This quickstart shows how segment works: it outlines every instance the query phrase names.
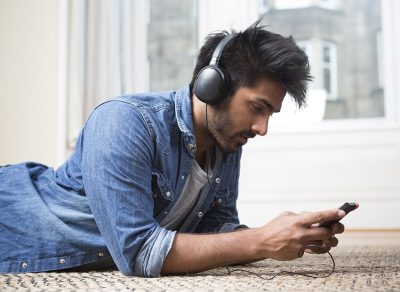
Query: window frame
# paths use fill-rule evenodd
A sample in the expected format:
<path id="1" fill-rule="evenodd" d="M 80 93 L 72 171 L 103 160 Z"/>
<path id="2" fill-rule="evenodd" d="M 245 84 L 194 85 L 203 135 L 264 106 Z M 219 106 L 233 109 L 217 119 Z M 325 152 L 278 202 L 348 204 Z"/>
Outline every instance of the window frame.
<path id="1" fill-rule="evenodd" d="M 278 0 L 279 1 L 275 1 L 275 9 L 281 10 L 292 9 L 306 8 L 309 7 L 316 5 L 315 1 L 313 0 L 301 0 L 293 1 L 292 4 L 283 4 L 286 2 L 282 2 Z M 319 4 L 319 1 L 318 2 Z"/>
<path id="2" fill-rule="evenodd" d="M 384 85 L 385 116 L 373 118 L 358 118 L 336 119 L 323 120 L 319 123 L 295 125 L 274 125 L 269 128 L 268 134 L 285 138 L 284 147 L 292 147 L 287 145 L 286 138 L 294 134 L 299 135 L 311 135 L 309 141 L 309 147 L 312 147 L 319 138 L 319 134 L 334 133 L 340 133 L 340 140 L 343 141 L 348 145 L 358 145 L 353 137 L 354 132 L 365 133 L 371 137 L 364 142 L 374 144 L 379 143 L 383 144 L 388 143 L 385 133 L 388 131 L 393 131 L 397 133 L 400 128 L 400 83 L 395 80 L 395 76 L 400 76 L 400 20 L 395 16 L 400 14 L 400 1 L 392 0 L 381 0 L 381 13 L 382 35 L 383 42 L 382 46 L 384 74 L 385 78 Z M 258 139 L 256 143 L 246 146 L 249 148 L 263 148 L 268 147 L 269 139 Z M 204 31 L 207 24 L 199 23 L 199 31 Z M 251 23 L 256 19 L 241 19 L 239 23 L 247 22 Z M 259 11 L 263 10 L 262 3 L 258 0 Z M 215 19 L 208 19 L 215 24 L 219 21 Z M 379 132 L 385 132 L 381 138 Z M 220 20 L 222 30 L 224 23 Z M 205 6 L 201 11 L 206 11 Z M 243 14 L 244 18 L 249 14 Z M 201 14 L 198 19 L 202 19 Z M 212 9 L 211 4 L 209 9 Z"/>
<path id="3" fill-rule="evenodd" d="M 325 1 L 321 0 L 318 0 L 317 5 L 323 8 L 328 9 L 335 10 L 337 7 L 337 0 L 329 0 Z"/>
<path id="4" fill-rule="evenodd" d="M 385 79 L 384 84 L 385 116 L 373 118 L 353 118 L 324 120 L 317 124 L 297 127 L 295 125 L 291 126 L 278 126 L 277 129 L 271 131 L 281 133 L 296 132 L 301 131 L 301 132 L 338 131 L 354 131 L 356 128 L 361 130 L 383 128 L 400 128 L 400 85 L 395 76 L 400 76 L 400 20 L 395 16 L 400 14 L 400 2 L 393 0 L 381 0 L 381 9 L 382 39 L 383 41 L 382 46 L 383 60 L 382 60 Z M 259 11 L 263 10 L 262 4 L 259 0 Z M 202 30 L 202 24 L 199 22 L 199 30 Z M 252 19 L 247 21 L 251 23 Z M 304 40 L 305 44 L 308 40 Z M 217 20 L 210 20 L 214 22 Z"/>
<path id="5" fill-rule="evenodd" d="M 303 133 L 306 134 L 311 133 L 315 134 L 329 132 L 338 132 L 343 133 L 344 137 L 351 141 L 351 136 L 354 131 L 370 132 L 376 134 L 376 130 L 380 129 L 385 130 L 395 130 L 400 129 L 400 85 L 395 76 L 400 76 L 400 20 L 396 17 L 400 12 L 400 2 L 393 0 L 381 0 L 381 17 L 382 31 L 381 35 L 383 40 L 382 47 L 383 59 L 381 60 L 383 64 L 384 90 L 385 116 L 372 118 L 358 118 L 336 119 L 322 120 L 321 122 L 307 125 L 275 125 L 269 129 L 269 133 L 275 135 L 289 135 L 294 133 L 299 134 Z M 370 140 L 374 139 L 372 135 Z"/>
<path id="6" fill-rule="evenodd" d="M 321 46 L 322 54 L 322 58 L 321 62 L 322 66 L 322 70 L 321 74 L 323 82 L 323 87 L 327 92 L 327 100 L 333 101 L 338 99 L 338 81 L 337 74 L 338 76 L 337 67 L 337 46 L 335 42 L 329 41 L 323 41 Z M 330 93 L 326 89 L 324 70 L 328 69 L 330 73 L 329 79 L 330 85 Z M 325 47 L 329 49 L 329 62 L 324 61 L 324 51 Z"/>

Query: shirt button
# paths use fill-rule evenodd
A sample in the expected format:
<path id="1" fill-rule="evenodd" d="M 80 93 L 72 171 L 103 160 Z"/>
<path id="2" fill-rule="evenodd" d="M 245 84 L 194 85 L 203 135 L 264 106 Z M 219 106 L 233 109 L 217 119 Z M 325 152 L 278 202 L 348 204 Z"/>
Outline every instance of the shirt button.
<path id="1" fill-rule="evenodd" d="M 222 199 L 220 197 L 217 201 L 218 203 L 222 203 Z"/>
<path id="2" fill-rule="evenodd" d="M 59 261 L 60 264 L 64 264 L 65 263 L 65 259 L 63 258 L 62 257 Z"/>
<path id="3" fill-rule="evenodd" d="M 157 194 L 155 192 L 153 195 L 154 198 L 157 198 Z"/>
<path id="4" fill-rule="evenodd" d="M 167 193 L 166 193 L 167 198 L 168 197 L 172 194 L 168 191 Z"/>
<path id="5" fill-rule="evenodd" d="M 221 181 L 221 179 L 220 178 L 216 178 L 215 181 L 218 185 Z"/>
<path id="6" fill-rule="evenodd" d="M 198 212 L 197 216 L 200 218 L 204 217 L 203 216 L 203 212 Z"/>
<path id="7" fill-rule="evenodd" d="M 167 215 L 168 213 L 168 211 L 165 211 L 164 214 Z"/>
<path id="8" fill-rule="evenodd" d="M 104 253 L 100 252 L 98 254 L 99 257 L 103 257 L 104 255 Z"/>
<path id="9" fill-rule="evenodd" d="M 182 176 L 181 179 L 184 180 L 185 178 L 185 176 Z"/>
<path id="10" fill-rule="evenodd" d="M 21 265 L 23 269 L 26 269 L 28 265 L 26 262 L 23 262 Z"/>

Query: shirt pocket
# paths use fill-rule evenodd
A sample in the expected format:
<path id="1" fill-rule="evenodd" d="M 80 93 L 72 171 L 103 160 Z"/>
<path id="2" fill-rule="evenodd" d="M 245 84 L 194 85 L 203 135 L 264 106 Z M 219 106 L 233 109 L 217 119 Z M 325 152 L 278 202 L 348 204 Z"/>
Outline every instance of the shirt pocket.
<path id="1" fill-rule="evenodd" d="M 227 199 L 229 191 L 230 190 L 226 187 L 222 188 L 220 188 L 215 192 L 212 204 L 212 207 L 217 208 L 225 208 L 227 205 Z"/>
<path id="2" fill-rule="evenodd" d="M 154 217 L 157 217 L 170 203 L 174 201 L 175 195 L 174 191 L 170 186 L 169 181 L 165 177 L 159 170 L 153 169 L 152 172 L 152 192 L 154 204 L 154 208 L 153 213 Z"/>

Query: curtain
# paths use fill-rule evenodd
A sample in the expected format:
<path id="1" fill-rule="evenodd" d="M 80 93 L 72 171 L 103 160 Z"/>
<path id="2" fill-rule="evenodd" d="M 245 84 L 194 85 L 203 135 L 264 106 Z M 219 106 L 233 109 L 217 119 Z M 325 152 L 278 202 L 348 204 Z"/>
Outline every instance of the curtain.
<path id="1" fill-rule="evenodd" d="M 66 103 L 67 109 L 67 146 L 70 150 L 74 145 L 79 132 L 85 120 L 94 107 L 105 99 L 123 94 L 148 90 L 147 36 L 148 5 L 146 0 L 72 0 L 67 2 L 66 33 L 67 43 L 66 81 L 67 99 Z"/>

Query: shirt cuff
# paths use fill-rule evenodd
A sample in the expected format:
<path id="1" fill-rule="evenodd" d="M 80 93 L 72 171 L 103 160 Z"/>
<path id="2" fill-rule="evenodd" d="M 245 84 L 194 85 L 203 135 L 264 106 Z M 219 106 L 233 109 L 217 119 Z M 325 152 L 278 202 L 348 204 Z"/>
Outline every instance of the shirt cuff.
<path id="1" fill-rule="evenodd" d="M 156 277 L 160 276 L 161 270 L 165 259 L 172 246 L 176 233 L 176 231 L 171 231 L 159 226 L 158 225 L 154 232 L 147 239 L 137 255 L 135 267 L 135 275 L 143 277 Z"/>
<path id="2" fill-rule="evenodd" d="M 233 223 L 225 223 L 219 228 L 218 232 L 221 233 L 226 232 L 230 232 L 240 228 L 248 229 L 249 227 L 243 224 Z"/>

